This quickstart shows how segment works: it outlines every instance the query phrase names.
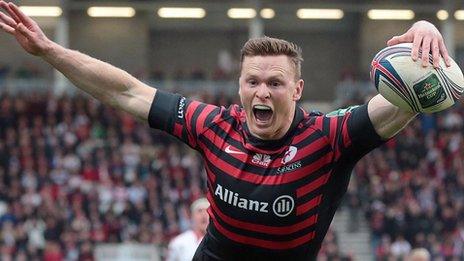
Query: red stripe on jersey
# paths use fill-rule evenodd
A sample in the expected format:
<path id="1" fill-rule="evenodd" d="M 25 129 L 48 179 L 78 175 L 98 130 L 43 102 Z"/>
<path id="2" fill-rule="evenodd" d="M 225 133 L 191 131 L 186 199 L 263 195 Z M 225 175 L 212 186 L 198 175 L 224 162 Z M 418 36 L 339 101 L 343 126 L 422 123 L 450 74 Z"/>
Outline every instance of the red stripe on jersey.
<path id="1" fill-rule="evenodd" d="M 312 173 L 317 171 L 322 167 L 331 161 L 331 158 L 332 152 L 331 152 L 326 155 L 327 156 L 322 157 L 314 162 L 299 169 L 292 172 L 286 173 L 288 175 L 293 174 L 291 175 L 296 175 L 297 172 L 299 177 L 299 178 L 303 178 L 305 176 L 311 175 Z"/>
<path id="2" fill-rule="evenodd" d="M 301 142 L 307 138 L 315 132 L 316 130 L 310 127 L 309 128 L 305 128 L 307 129 L 303 132 L 295 136 L 292 141 L 293 144 L 297 144 Z M 322 137 L 322 134 L 321 135 Z"/>
<path id="3" fill-rule="evenodd" d="M 303 204 L 298 206 L 296 212 L 296 216 L 301 215 L 312 209 L 320 204 L 322 197 L 322 195 L 318 195 L 320 196 L 315 197 L 309 201 Z"/>
<path id="4" fill-rule="evenodd" d="M 332 117 L 334 118 L 329 118 L 330 120 L 330 139 L 333 147 L 335 151 L 335 158 L 338 159 L 341 153 L 338 142 L 338 137 L 337 132 L 338 127 L 339 117 Z"/>
<path id="5" fill-rule="evenodd" d="M 205 147 L 203 151 L 205 155 L 205 160 L 206 160 L 216 167 L 220 169 L 225 173 L 235 178 L 256 184 L 264 184 L 271 185 L 275 183 L 274 179 L 268 180 L 266 182 L 266 177 L 261 175 L 255 174 L 238 169 L 220 158 L 210 151 Z"/>
<path id="6" fill-rule="evenodd" d="M 228 136 L 229 136 L 235 140 L 239 141 L 239 142 L 243 143 L 244 140 L 242 135 L 236 130 L 233 127 L 228 121 L 222 121 L 217 124 L 217 126 L 220 128 L 225 132 L 226 132 Z"/>
<path id="7" fill-rule="evenodd" d="M 210 179 L 214 184 L 216 180 L 216 176 L 215 173 L 210 170 L 207 164 L 203 164 L 205 165 L 205 169 L 207 174 L 208 179 Z"/>
<path id="8" fill-rule="evenodd" d="M 174 125 L 174 127 L 173 134 L 177 137 L 182 138 L 182 128 L 183 130 L 182 124 L 176 122 Z"/>
<path id="9" fill-rule="evenodd" d="M 347 148 L 351 143 L 351 139 L 349 135 L 348 128 L 348 121 L 351 116 L 351 113 L 349 113 L 345 120 L 347 122 L 343 124 L 342 129 L 342 134 L 343 138 L 344 148 Z"/>
<path id="10" fill-rule="evenodd" d="M 218 135 L 214 133 L 214 131 L 210 129 L 207 129 L 202 135 L 209 140 L 212 141 L 217 145 L 221 144 L 228 145 L 223 147 L 225 148 L 220 148 L 220 146 L 218 146 L 221 150 L 226 148 L 229 144 L 228 142 Z M 218 125 L 220 129 L 221 128 L 226 134 L 227 132 L 228 137 L 233 139 L 239 143 L 243 144 L 243 139 L 237 131 L 233 129 L 229 124 L 230 130 L 225 129 Z M 242 151 L 237 148 L 234 146 L 235 147 L 230 147 L 230 149 L 243 152 L 244 153 L 234 153 L 228 154 L 231 156 L 242 162 L 246 162 L 248 155 L 246 151 Z M 217 139 L 221 140 L 218 142 L 215 140 Z M 202 146 L 205 147 L 207 146 Z"/>
<path id="11" fill-rule="evenodd" d="M 330 175 L 330 172 L 321 176 L 308 184 L 301 187 L 296 190 L 297 199 L 309 193 L 323 185 L 327 182 Z"/>
<path id="12" fill-rule="evenodd" d="M 290 172 L 278 175 L 267 176 L 251 173 L 237 168 L 223 160 L 216 155 L 212 152 L 207 147 L 203 145 L 204 149 L 203 151 L 205 156 L 205 159 L 213 165 L 220 169 L 225 173 L 235 178 L 256 184 L 271 185 L 277 185 L 289 183 L 305 177 L 320 169 L 320 168 L 326 164 L 330 157 L 322 157 L 314 162 L 300 169 Z"/>
<path id="13" fill-rule="evenodd" d="M 227 133 L 228 133 L 230 137 L 238 141 L 241 141 L 244 145 L 246 149 L 254 151 L 256 153 L 273 154 L 283 152 L 283 150 L 287 148 L 284 146 L 277 150 L 267 150 L 260 148 L 256 147 L 249 143 L 245 143 L 242 135 L 234 129 L 230 123 L 226 121 L 223 121 L 217 124 L 222 129 Z M 233 132 L 228 131 L 228 130 L 232 130 Z M 245 132 L 244 135 L 248 135 Z"/>
<path id="14" fill-rule="evenodd" d="M 323 121 L 324 117 L 320 116 L 321 117 L 316 117 L 315 124 L 318 129 L 322 130 L 323 126 Z"/>
<path id="15" fill-rule="evenodd" d="M 323 148 L 327 143 L 326 137 L 322 136 L 316 140 L 306 146 L 298 151 L 295 158 L 291 160 L 293 162 L 297 161 Z M 212 141 L 216 144 L 229 144 L 219 136 L 214 133 L 214 131 L 207 129 L 203 134 L 208 140 Z M 229 155 L 242 162 L 245 163 L 247 162 L 248 158 L 255 154 L 255 152 L 250 155 L 245 154 L 249 152 L 242 151 L 244 154 L 234 153 Z M 230 138 L 233 138 L 238 141 L 242 141 L 240 135 L 234 130 L 227 132 L 230 134 Z M 275 160 L 266 168 L 277 168 L 282 166 L 281 160 Z M 206 150 L 210 149 L 206 146 L 202 146 L 206 155 Z M 214 139 L 220 139 L 222 142 L 218 142 Z M 234 146 L 232 149 L 238 150 Z M 226 132 L 228 131 L 222 129 Z M 218 149 L 223 149 L 222 147 Z M 213 154 L 212 152 L 209 153 Z"/>
<path id="16" fill-rule="evenodd" d="M 195 111 L 201 103 L 197 101 L 191 101 L 191 103 L 187 106 L 185 116 L 185 128 L 186 126 L 187 130 L 191 130 L 194 126 L 191 126 L 192 122 L 192 118 L 195 112 Z"/>
<path id="17" fill-rule="evenodd" d="M 330 144 L 328 144 L 328 139 L 327 141 L 326 137 L 320 136 L 318 139 L 309 144 L 304 147 L 299 149 L 296 154 L 294 158 L 290 161 L 288 163 L 297 161 L 311 155 L 312 154 Z M 272 167 L 277 167 L 281 166 L 281 161 L 274 161 Z"/>
<path id="18" fill-rule="evenodd" d="M 216 107 L 211 105 L 206 105 L 206 106 L 200 114 L 197 119 L 196 126 L 196 131 L 197 135 L 201 133 L 203 130 L 205 122 L 206 119 L 213 110 L 218 107 Z"/>
<path id="19" fill-rule="evenodd" d="M 330 139 L 333 145 L 336 146 L 337 140 L 336 142 L 337 134 L 337 126 L 339 118 L 340 117 L 331 117 L 330 119 L 329 117 L 330 123 Z"/>
<path id="20" fill-rule="evenodd" d="M 197 101 L 192 101 L 188 106 L 186 109 L 185 120 L 185 124 L 184 128 L 187 130 L 188 142 L 189 145 L 195 147 L 197 143 L 196 140 L 197 140 L 195 136 L 194 138 L 192 135 L 192 130 L 194 126 L 192 126 L 192 118 L 194 114 L 196 109 L 201 105 L 201 103 Z"/>
<path id="21" fill-rule="evenodd" d="M 246 149 L 251 150 L 257 153 L 266 154 L 271 154 L 282 153 L 286 148 L 287 147 L 283 146 L 276 150 L 264 150 L 264 149 L 253 146 L 251 143 L 246 143 L 244 144 Z"/>
<path id="22" fill-rule="evenodd" d="M 232 127 L 230 124 L 223 124 L 226 122 L 224 121 L 220 123 L 218 123 L 218 127 L 223 131 L 225 132 L 228 137 L 233 139 L 237 141 L 238 142 L 243 144 L 243 139 L 241 135 L 234 129 Z M 204 135 L 208 140 L 213 141 L 217 139 L 221 139 L 222 143 L 223 143 L 227 142 L 223 138 L 216 134 L 212 129 L 208 128 L 202 133 L 203 137 Z M 216 146 L 218 143 L 215 142 Z M 223 126 L 225 127 L 227 128 L 223 128 Z"/>
<path id="23" fill-rule="evenodd" d="M 215 203 L 212 195 L 208 191 L 207 198 L 211 204 L 211 208 L 217 213 L 219 218 L 229 225 L 241 229 L 258 232 L 266 234 L 277 235 L 286 235 L 291 234 L 315 224 L 317 219 L 316 215 L 312 215 L 312 216 L 306 219 L 301 222 L 291 225 L 287 226 L 270 226 L 252 223 L 241 221 L 230 217 L 221 212 Z"/>
<path id="24" fill-rule="evenodd" d="M 272 241 L 254 238 L 237 234 L 228 230 L 219 224 L 214 215 L 210 215 L 214 225 L 217 230 L 223 235 L 233 241 L 243 244 L 255 246 L 262 248 L 266 248 L 270 249 L 279 250 L 289 249 L 297 247 L 312 240 L 315 236 L 315 232 L 313 231 L 305 235 L 290 241 Z"/>

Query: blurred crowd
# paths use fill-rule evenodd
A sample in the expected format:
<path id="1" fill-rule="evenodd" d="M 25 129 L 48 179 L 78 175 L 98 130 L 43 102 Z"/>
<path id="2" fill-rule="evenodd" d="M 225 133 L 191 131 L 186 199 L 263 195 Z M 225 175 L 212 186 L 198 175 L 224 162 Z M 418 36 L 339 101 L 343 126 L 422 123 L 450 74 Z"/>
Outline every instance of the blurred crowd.
<path id="1" fill-rule="evenodd" d="M 14 68 L 8 65 L 0 64 L 0 80 L 6 79 L 7 78 L 28 79 L 40 78 L 44 77 L 44 72 L 37 65 L 30 63 L 24 63 L 19 66 Z"/>
<path id="2" fill-rule="evenodd" d="M 67 97 L 29 94 L 13 97 L 3 94 L 0 98 L 0 260 L 92 260 L 94 246 L 100 242 L 135 242 L 166 245 L 170 238 L 187 229 L 190 221 L 188 210 L 190 203 L 204 194 L 206 184 L 200 158 L 196 153 L 158 131 L 151 130 L 146 123 L 139 123 L 127 114 L 118 112 L 85 96 Z"/>
<path id="3" fill-rule="evenodd" d="M 187 81 L 231 81 L 237 79 L 238 71 L 238 65 L 222 66 L 219 64 L 210 70 L 206 70 L 200 67 L 178 67 L 169 72 L 166 71 L 160 68 L 145 68 L 129 72 L 135 76 L 140 80 L 147 81 L 162 82 L 166 80 Z M 12 66 L 0 63 L 0 80 L 9 79 L 20 79 L 24 80 L 31 79 L 44 79 L 42 78 L 52 77 L 51 68 L 41 68 L 40 65 L 28 62 L 24 62 L 19 65 L 14 67 Z"/>
<path id="4" fill-rule="evenodd" d="M 350 210 L 362 209 L 366 215 L 371 229 L 372 248 L 378 260 L 394 260 L 405 257 L 412 248 L 424 248 L 429 251 L 433 260 L 464 260 L 464 156 L 463 131 L 464 108 L 459 105 L 444 112 L 430 115 L 422 114 L 415 120 L 399 135 L 365 157 L 356 165 L 354 173 L 355 180 L 352 184 L 347 197 Z"/>

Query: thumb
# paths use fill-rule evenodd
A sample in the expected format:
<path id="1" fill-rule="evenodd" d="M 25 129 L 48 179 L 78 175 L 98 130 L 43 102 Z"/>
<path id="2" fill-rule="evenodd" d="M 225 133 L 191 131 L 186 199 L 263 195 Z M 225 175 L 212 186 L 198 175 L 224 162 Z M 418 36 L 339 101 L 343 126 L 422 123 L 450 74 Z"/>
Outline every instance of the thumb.
<path id="1" fill-rule="evenodd" d="M 391 39 L 387 41 L 387 45 L 389 46 L 398 44 L 400 43 L 411 42 L 412 39 L 411 38 L 409 33 L 406 33 L 399 36 L 395 36 L 391 38 Z"/>

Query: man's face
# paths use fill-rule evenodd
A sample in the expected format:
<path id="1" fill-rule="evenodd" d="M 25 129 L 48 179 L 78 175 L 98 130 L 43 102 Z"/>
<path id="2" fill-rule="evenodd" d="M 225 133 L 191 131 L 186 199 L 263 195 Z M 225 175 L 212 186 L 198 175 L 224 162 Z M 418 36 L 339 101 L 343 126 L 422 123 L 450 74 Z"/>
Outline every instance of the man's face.
<path id="1" fill-rule="evenodd" d="M 207 208 L 198 208 L 192 212 L 192 218 L 194 229 L 203 232 L 201 233 L 206 233 L 206 231 L 209 221 L 209 216 L 207 212 Z"/>
<path id="2" fill-rule="evenodd" d="M 239 81 L 240 86 L 239 93 L 242 105 L 245 109 L 247 120 L 247 124 L 252 134 L 262 139 L 277 139 L 283 137 L 288 130 L 293 119 L 296 101 L 300 99 L 302 94 L 304 82 L 300 79 L 296 81 L 295 70 L 289 57 L 282 55 L 277 56 L 246 56 L 242 63 L 241 75 Z"/>

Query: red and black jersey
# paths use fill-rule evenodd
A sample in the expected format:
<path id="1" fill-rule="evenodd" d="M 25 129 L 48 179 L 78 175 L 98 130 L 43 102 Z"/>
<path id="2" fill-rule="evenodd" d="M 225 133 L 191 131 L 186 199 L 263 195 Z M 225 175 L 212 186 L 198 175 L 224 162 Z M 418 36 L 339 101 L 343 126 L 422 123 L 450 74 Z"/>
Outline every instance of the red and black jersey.
<path id="1" fill-rule="evenodd" d="M 287 257 L 296 260 L 309 260 L 315 258 L 341 199 L 347 188 L 351 172 L 356 162 L 366 153 L 380 145 L 382 141 L 375 131 L 368 116 L 367 105 L 349 108 L 324 115 L 317 113 L 308 113 L 297 107 L 291 127 L 284 137 L 278 140 L 261 140 L 251 135 L 247 127 L 244 109 L 236 105 L 225 108 L 194 101 L 178 95 L 157 91 L 148 119 L 151 127 L 163 130 L 175 136 L 202 154 L 207 174 L 207 197 L 212 205 L 208 210 L 211 220 L 205 237 L 197 252 L 205 260 L 242 260 L 253 259 L 282 260 Z"/>

